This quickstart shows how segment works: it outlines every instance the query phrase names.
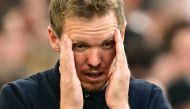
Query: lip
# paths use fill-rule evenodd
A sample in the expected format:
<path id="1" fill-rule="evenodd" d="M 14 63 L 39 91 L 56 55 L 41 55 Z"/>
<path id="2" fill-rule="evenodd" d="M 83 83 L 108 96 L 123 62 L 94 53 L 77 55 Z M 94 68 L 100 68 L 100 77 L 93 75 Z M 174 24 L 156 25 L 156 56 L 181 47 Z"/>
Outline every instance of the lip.
<path id="1" fill-rule="evenodd" d="M 103 76 L 103 72 L 87 72 L 89 73 L 84 73 L 84 79 L 85 79 L 91 82 L 98 82 L 102 80 Z"/>

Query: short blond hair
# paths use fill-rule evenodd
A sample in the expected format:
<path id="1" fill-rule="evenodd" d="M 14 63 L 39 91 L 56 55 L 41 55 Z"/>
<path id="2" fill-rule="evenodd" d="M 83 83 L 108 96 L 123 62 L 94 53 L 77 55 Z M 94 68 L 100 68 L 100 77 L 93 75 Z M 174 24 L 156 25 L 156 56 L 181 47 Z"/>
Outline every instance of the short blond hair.
<path id="1" fill-rule="evenodd" d="M 88 19 L 92 19 L 93 17 L 97 15 L 100 16 L 105 16 L 109 12 L 113 10 L 114 11 L 118 21 L 118 24 L 120 31 L 125 21 L 125 18 L 123 4 L 123 0 L 50 0 L 49 14 L 50 16 L 50 23 L 53 29 L 59 38 L 61 35 L 62 34 L 64 18 L 68 17 L 72 17 L 72 16 L 76 17 L 80 17 Z"/>

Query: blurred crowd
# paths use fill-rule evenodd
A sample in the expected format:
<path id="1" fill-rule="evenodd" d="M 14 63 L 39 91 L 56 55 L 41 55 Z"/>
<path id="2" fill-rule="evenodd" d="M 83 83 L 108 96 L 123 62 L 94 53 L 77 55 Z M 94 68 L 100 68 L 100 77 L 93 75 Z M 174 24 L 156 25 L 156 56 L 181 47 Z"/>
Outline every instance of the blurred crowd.
<path id="1" fill-rule="evenodd" d="M 174 109 L 190 109 L 190 0 L 130 0 L 126 0 L 126 16 L 128 23 L 126 31 L 125 42 L 125 47 L 128 60 L 129 66 L 132 72 L 132 75 L 136 78 L 144 79 L 161 87 Z"/>
<path id="2" fill-rule="evenodd" d="M 51 48 L 48 41 L 47 32 L 47 27 L 49 23 L 48 16 L 48 1 L 46 0 L 0 0 L 0 87 L 5 83 L 17 79 L 25 77 L 32 74 L 33 73 L 38 72 L 53 66 L 57 59 L 57 57 L 55 53 Z"/>
<path id="3" fill-rule="evenodd" d="M 190 0 L 124 0 L 126 13 L 127 25 L 125 40 L 124 42 L 128 61 L 132 74 L 134 78 L 143 79 L 160 86 L 169 100 L 174 109 L 190 109 Z M 57 54 L 50 48 L 47 36 L 47 27 L 49 23 L 48 14 L 48 0 L 0 0 L 0 88 L 3 84 L 16 79 L 25 77 L 34 73 L 48 68 L 54 65 L 58 58 Z"/>

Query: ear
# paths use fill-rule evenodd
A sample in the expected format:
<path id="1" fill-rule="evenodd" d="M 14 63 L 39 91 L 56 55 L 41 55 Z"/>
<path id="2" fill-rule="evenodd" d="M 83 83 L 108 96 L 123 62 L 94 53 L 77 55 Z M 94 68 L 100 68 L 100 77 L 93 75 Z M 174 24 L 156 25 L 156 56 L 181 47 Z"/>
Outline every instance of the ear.
<path id="1" fill-rule="evenodd" d="M 125 32 L 127 24 L 127 22 L 124 22 L 122 29 L 122 32 L 121 30 L 122 33 L 121 32 L 122 37 L 122 38 L 124 42 Z"/>
<path id="2" fill-rule="evenodd" d="M 60 40 L 58 36 L 56 34 L 51 26 L 49 24 L 48 29 L 48 38 L 50 42 L 51 47 L 57 52 L 60 52 L 59 40 Z"/>

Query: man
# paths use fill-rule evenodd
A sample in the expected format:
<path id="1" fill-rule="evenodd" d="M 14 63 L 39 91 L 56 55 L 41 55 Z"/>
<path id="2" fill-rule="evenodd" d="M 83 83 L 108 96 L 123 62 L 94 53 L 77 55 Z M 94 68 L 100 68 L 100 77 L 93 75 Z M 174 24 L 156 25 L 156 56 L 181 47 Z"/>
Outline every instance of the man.
<path id="1" fill-rule="evenodd" d="M 122 4 L 123 4 L 122 0 L 50 0 L 50 20 L 51 24 L 48 28 L 48 34 L 51 46 L 61 55 L 59 61 L 54 68 L 21 80 L 16 81 L 5 85 L 1 91 L 0 98 L 0 109 L 170 109 L 162 94 L 161 90 L 156 86 L 140 80 L 130 80 L 130 74 L 124 50 L 123 43 L 124 33 L 126 25 Z"/>

